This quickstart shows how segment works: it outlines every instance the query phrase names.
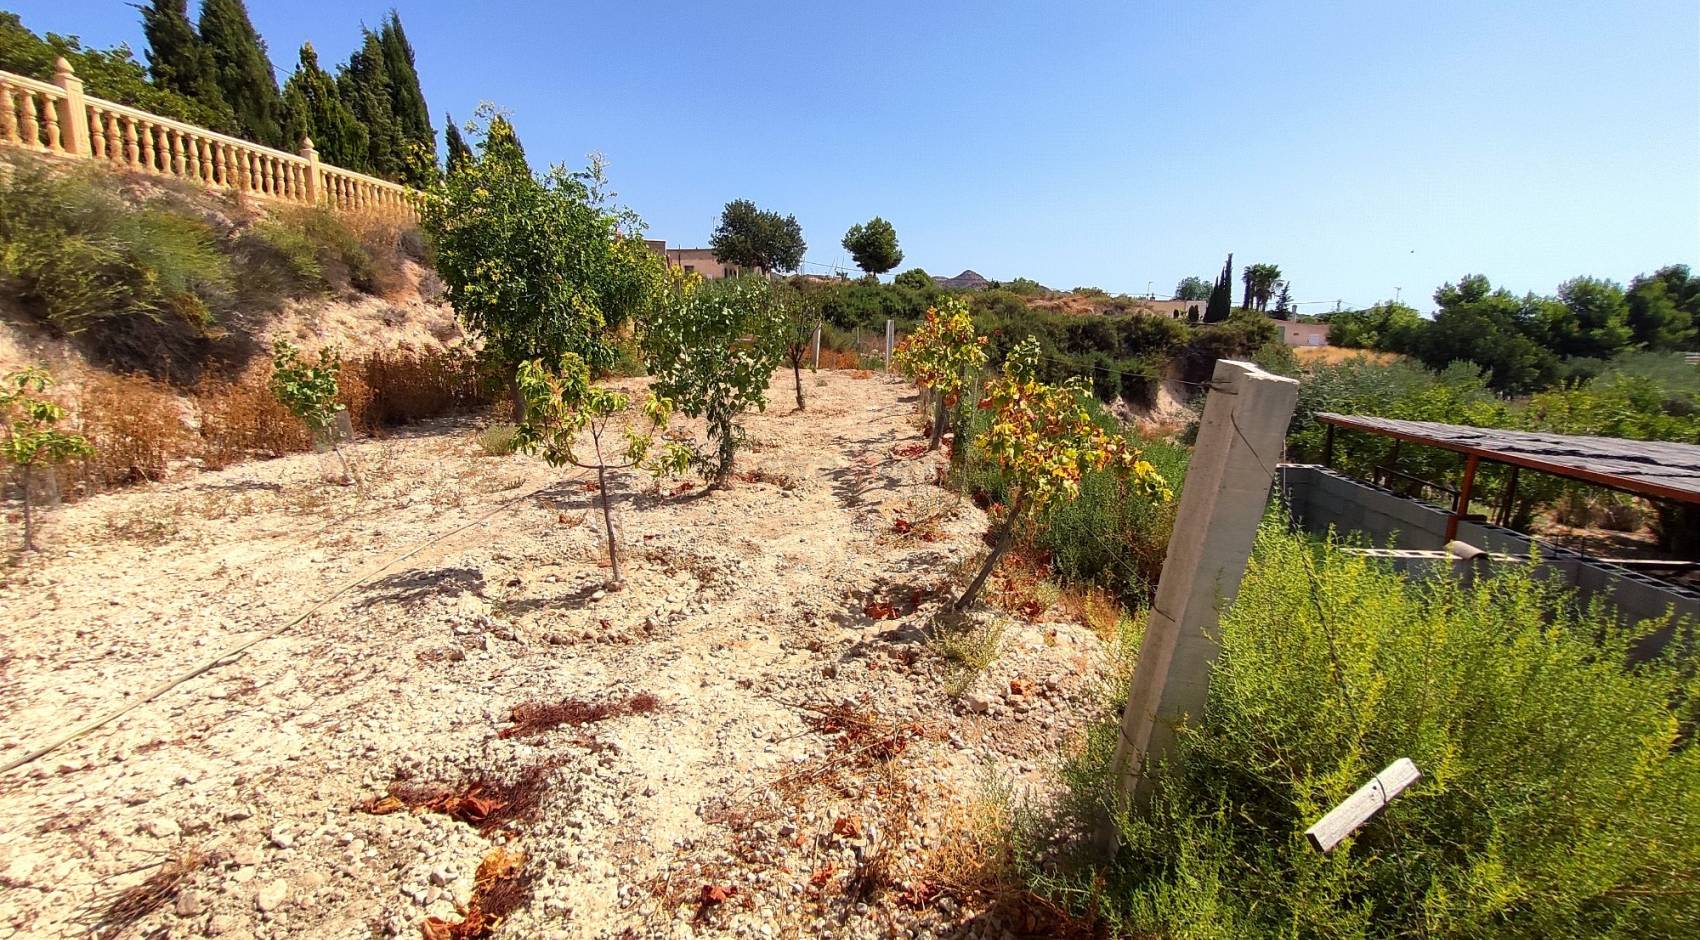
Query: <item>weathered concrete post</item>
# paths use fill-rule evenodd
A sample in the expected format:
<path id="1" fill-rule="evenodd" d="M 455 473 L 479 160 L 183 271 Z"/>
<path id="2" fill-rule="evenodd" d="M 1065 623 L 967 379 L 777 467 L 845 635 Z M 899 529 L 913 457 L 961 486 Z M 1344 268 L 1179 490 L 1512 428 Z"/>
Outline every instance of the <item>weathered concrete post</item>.
<path id="1" fill-rule="evenodd" d="M 1244 573 L 1264 510 L 1298 392 L 1297 380 L 1267 373 L 1250 363 L 1222 360 L 1217 363 L 1183 490 L 1155 601 L 1151 608 L 1123 718 L 1115 760 L 1120 810 L 1143 803 L 1150 793 L 1149 772 L 1170 752 L 1178 723 L 1203 715 L 1211 668 L 1220 648 L 1215 638 L 1220 606 L 1232 601 Z M 1119 837 L 1113 820 L 1106 820 L 1103 839 L 1106 849 L 1113 852 Z"/>
<path id="2" fill-rule="evenodd" d="M 885 371 L 889 372 L 892 353 L 893 349 L 894 331 L 894 320 L 888 319 L 886 326 L 885 339 L 885 351 L 884 355 Z"/>
<path id="3" fill-rule="evenodd" d="M 59 120 L 64 151 L 84 158 L 93 156 L 83 82 L 73 71 L 68 61 L 62 55 L 54 61 L 53 83 L 65 92 L 65 96 L 58 104 L 60 109 Z"/>
<path id="4" fill-rule="evenodd" d="M 820 355 L 821 335 L 822 329 L 820 325 L 817 325 L 813 337 L 813 370 L 818 372 L 820 367 Z"/>
<path id="5" fill-rule="evenodd" d="M 310 137 L 303 137 L 300 154 L 308 163 L 305 195 L 307 203 L 312 206 L 318 206 L 321 198 L 321 184 L 320 161 L 314 145 Z"/>

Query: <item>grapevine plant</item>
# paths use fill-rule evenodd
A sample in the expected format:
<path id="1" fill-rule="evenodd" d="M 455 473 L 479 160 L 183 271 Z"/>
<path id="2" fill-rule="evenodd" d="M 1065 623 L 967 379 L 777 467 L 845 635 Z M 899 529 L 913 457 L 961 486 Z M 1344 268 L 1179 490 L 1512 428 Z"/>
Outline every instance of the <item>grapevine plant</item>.
<path id="1" fill-rule="evenodd" d="M 1030 520 L 1041 519 L 1057 507 L 1078 497 L 1081 477 L 1088 471 L 1112 467 L 1131 496 L 1159 501 L 1173 498 L 1168 483 L 1139 450 L 1094 422 L 1085 404 L 1091 397 L 1086 383 L 1077 376 L 1056 387 L 1037 381 L 1038 342 L 1030 335 L 1010 352 L 1001 375 L 989 381 L 980 407 L 993 412 L 991 426 L 974 443 L 1011 478 L 1014 487 L 994 549 L 954 607 L 959 611 L 971 604 L 1013 539 L 1018 528 Z"/>
<path id="2" fill-rule="evenodd" d="M 666 428 L 673 409 L 670 400 L 652 394 L 643 406 L 644 420 L 638 427 L 622 423 L 631 403 L 627 394 L 592 384 L 587 363 L 578 354 L 564 353 L 557 371 L 549 371 L 540 359 L 522 363 L 517 372 L 518 387 L 528 419 L 518 427 L 515 438 L 519 450 L 538 454 L 553 467 L 572 466 L 596 471 L 611 570 L 610 591 L 624 587 L 608 492 L 608 471 L 644 466 L 659 477 L 683 471 L 691 459 L 691 451 L 674 443 L 655 451 L 654 434 Z M 589 455 L 579 451 L 579 437 L 588 431 L 591 448 Z"/>
<path id="3" fill-rule="evenodd" d="M 901 371 L 922 387 L 933 400 L 935 409 L 929 449 L 937 449 L 941 441 L 947 410 L 954 407 L 970 370 L 985 365 L 987 337 L 976 336 L 966 303 L 957 297 L 945 301 L 942 308 L 929 308 L 922 323 L 893 352 L 893 362 Z"/>
<path id="4" fill-rule="evenodd" d="M 18 468 L 23 504 L 23 551 L 35 550 L 32 510 L 32 480 L 36 466 L 62 463 L 73 458 L 92 455 L 93 449 L 85 438 L 59 430 L 57 426 L 66 414 L 61 406 L 43 397 L 53 383 L 48 373 L 38 368 L 26 368 L 6 375 L 0 382 L 0 418 L 3 422 L 4 438 L 0 440 L 0 451 L 10 464 Z"/>

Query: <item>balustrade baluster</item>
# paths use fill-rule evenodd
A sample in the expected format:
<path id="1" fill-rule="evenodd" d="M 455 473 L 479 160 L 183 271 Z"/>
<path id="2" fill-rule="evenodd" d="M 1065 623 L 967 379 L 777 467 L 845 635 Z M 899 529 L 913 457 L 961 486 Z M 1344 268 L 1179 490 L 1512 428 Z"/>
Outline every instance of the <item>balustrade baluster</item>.
<path id="1" fill-rule="evenodd" d="M 35 96 L 33 92 L 24 89 L 22 96 L 22 112 L 20 124 L 23 145 L 31 149 L 41 149 L 39 124 L 37 120 Z"/>

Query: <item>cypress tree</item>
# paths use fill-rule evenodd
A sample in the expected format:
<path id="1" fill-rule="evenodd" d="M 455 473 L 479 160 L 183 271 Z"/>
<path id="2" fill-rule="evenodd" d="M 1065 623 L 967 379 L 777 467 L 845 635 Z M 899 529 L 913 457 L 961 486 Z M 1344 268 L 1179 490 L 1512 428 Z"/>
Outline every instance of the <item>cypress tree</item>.
<path id="1" fill-rule="evenodd" d="M 292 137 L 292 148 L 299 147 L 301 135 L 311 137 L 322 161 L 344 168 L 364 173 L 369 170 L 367 132 L 342 98 L 337 81 L 320 67 L 316 52 L 309 42 L 301 47 L 298 67 L 285 84 L 284 97 L 286 124 Z"/>
<path id="2" fill-rule="evenodd" d="M 381 40 L 377 34 L 366 29 L 362 47 L 355 52 L 339 73 L 338 84 L 342 98 L 366 130 L 368 137 L 367 162 L 371 173 L 390 180 L 404 179 L 406 144 L 392 107 L 391 81 Z"/>
<path id="3" fill-rule="evenodd" d="M 450 115 L 445 114 L 445 137 L 447 168 L 449 172 L 453 172 L 473 159 L 473 153 Z"/>
<path id="4" fill-rule="evenodd" d="M 1228 318 L 1231 307 L 1232 277 L 1232 253 L 1227 258 L 1223 270 L 1216 281 L 1207 304 L 1204 320 L 1207 323 L 1219 322 Z"/>
<path id="5" fill-rule="evenodd" d="M 380 29 L 379 38 L 383 49 L 386 73 L 389 79 L 391 109 L 405 143 L 404 162 L 405 181 L 417 185 L 426 185 L 435 173 L 437 160 L 436 137 L 416 68 L 414 51 L 407 39 L 398 14 L 392 9 Z"/>
<path id="6" fill-rule="evenodd" d="M 525 152 L 514 127 L 506 117 L 499 114 L 491 118 L 484 139 L 481 143 L 481 156 L 483 160 L 510 164 L 523 168 L 529 173 L 530 169 Z"/>
<path id="7" fill-rule="evenodd" d="M 213 129 L 233 130 L 233 116 L 220 88 L 209 50 L 201 42 L 187 14 L 187 0 L 153 0 L 151 6 L 139 7 L 142 16 L 143 30 L 148 46 L 146 53 L 153 85 L 197 101 L 222 118 L 223 123 Z"/>
<path id="8" fill-rule="evenodd" d="M 231 109 L 239 132 L 250 140 L 273 147 L 286 147 L 280 122 L 281 98 L 272 66 L 263 41 L 253 26 L 242 0 L 203 0 L 199 24 L 199 37 L 207 52 L 224 99 Z"/>

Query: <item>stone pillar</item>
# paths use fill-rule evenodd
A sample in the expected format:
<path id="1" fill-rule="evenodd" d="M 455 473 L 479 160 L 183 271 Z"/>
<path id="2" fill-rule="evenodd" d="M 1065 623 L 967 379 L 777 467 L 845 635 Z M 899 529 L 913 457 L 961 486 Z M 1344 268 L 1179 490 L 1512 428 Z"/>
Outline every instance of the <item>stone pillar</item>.
<path id="1" fill-rule="evenodd" d="M 86 158 L 93 155 L 82 79 L 75 75 L 68 61 L 63 56 L 55 59 L 53 83 L 66 93 L 58 103 L 60 109 L 59 122 L 65 152 Z"/>
<path id="2" fill-rule="evenodd" d="M 303 137 L 300 155 L 308 161 L 307 176 L 305 187 L 305 200 L 309 205 L 318 206 L 321 195 L 321 186 L 320 163 L 317 152 L 310 137 Z"/>
<path id="3" fill-rule="evenodd" d="M 1151 607 L 1121 727 L 1115 760 L 1121 809 L 1141 804 L 1149 794 L 1149 770 L 1168 756 L 1179 723 L 1202 718 L 1212 666 L 1220 648 L 1216 639 L 1220 609 L 1231 603 L 1243 576 L 1268 499 L 1298 391 L 1297 380 L 1268 373 L 1249 363 L 1222 359 L 1216 365 L 1154 603 Z M 1113 851 L 1118 833 L 1112 821 L 1105 826 L 1103 842 Z"/>

